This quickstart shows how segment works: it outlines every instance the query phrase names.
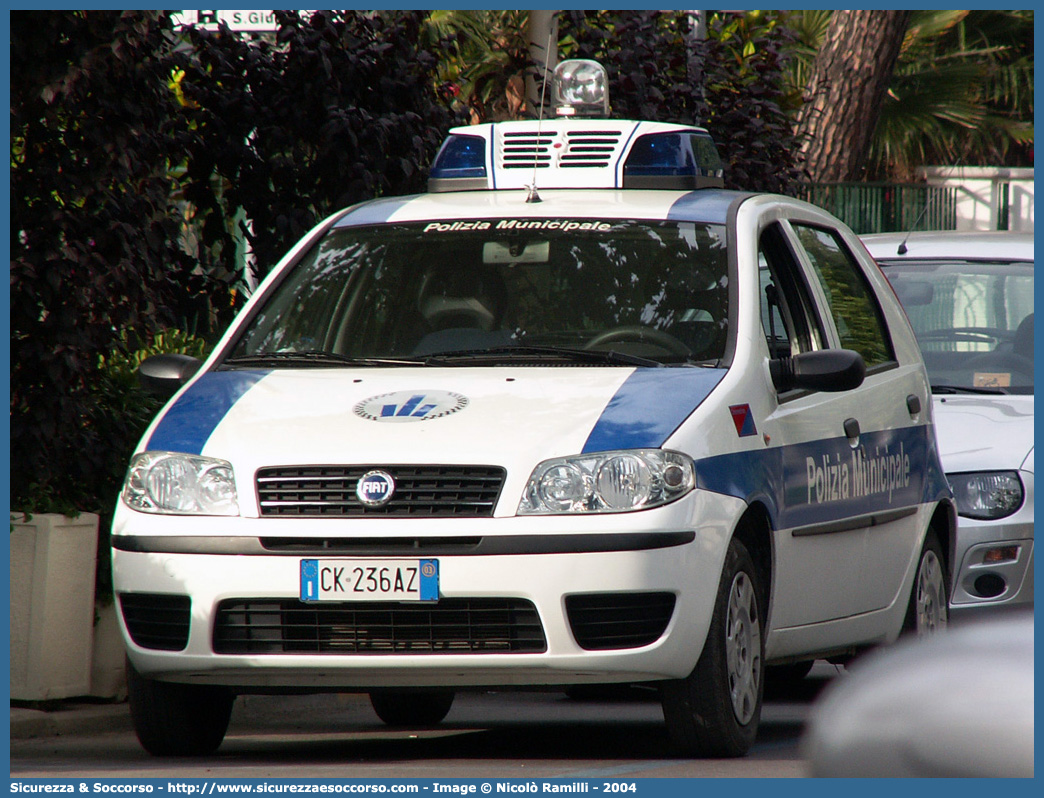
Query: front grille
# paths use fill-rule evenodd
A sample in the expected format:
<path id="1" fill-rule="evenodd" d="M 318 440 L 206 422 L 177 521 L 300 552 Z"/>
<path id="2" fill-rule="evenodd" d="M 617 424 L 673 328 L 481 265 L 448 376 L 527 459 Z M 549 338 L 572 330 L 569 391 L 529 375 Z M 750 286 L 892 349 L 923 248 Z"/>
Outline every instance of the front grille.
<path id="1" fill-rule="evenodd" d="M 189 634 L 191 612 L 191 601 L 189 596 L 164 594 L 119 593 L 119 601 L 124 621 L 133 642 L 143 648 L 173 651 L 183 650 L 187 645 Z"/>
<path id="2" fill-rule="evenodd" d="M 491 466 L 297 466 L 263 468 L 258 471 L 256 480 L 260 510 L 262 517 L 289 516 L 341 517 L 345 516 L 442 517 L 492 517 L 505 477 L 505 469 Z M 365 507 L 354 493 L 359 478 L 375 467 L 385 471 L 395 479 L 393 498 L 382 507 Z"/>
<path id="3" fill-rule="evenodd" d="M 475 554 L 483 541 L 483 537 L 460 537 L 446 538 L 440 537 L 418 538 L 406 537 L 362 538 L 352 537 L 308 538 L 261 537 L 260 542 L 264 550 L 285 554 L 295 554 L 305 556 L 355 555 L 368 556 L 400 556 L 405 555 L 425 557 Z"/>
<path id="4" fill-rule="evenodd" d="M 535 606 L 527 600 L 496 598 L 448 598 L 432 604 L 401 604 L 382 602 L 359 602 L 307 604 L 294 599 L 255 599 L 225 600 L 218 606 L 212 647 L 217 654 L 341 654 L 388 655 L 538 653 L 546 650 L 545 638 Z"/>
<path id="5" fill-rule="evenodd" d="M 651 644 L 661 637 L 670 621 L 675 605 L 675 596 L 670 593 L 601 593 L 566 596 L 566 610 L 570 626 L 577 642 L 584 650 L 603 650 L 635 648 Z"/>
<path id="6" fill-rule="evenodd" d="M 566 131 L 566 140 L 558 161 L 560 168 L 595 167 L 607 167 L 612 163 L 614 154 L 621 145 L 621 130 L 603 130 Z M 554 146 L 554 135 L 546 131 L 539 133 L 534 129 L 530 131 L 516 131 L 504 133 L 500 153 L 501 167 L 505 169 L 522 168 L 547 168 L 551 163 Z"/>

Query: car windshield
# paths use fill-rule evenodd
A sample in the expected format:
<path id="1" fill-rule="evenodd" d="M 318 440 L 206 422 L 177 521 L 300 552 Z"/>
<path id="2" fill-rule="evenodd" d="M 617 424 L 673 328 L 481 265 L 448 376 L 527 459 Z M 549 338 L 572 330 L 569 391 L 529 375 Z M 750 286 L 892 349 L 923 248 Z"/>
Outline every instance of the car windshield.
<path id="1" fill-rule="evenodd" d="M 997 263 L 931 260 L 881 264 L 905 310 L 916 334 L 934 392 L 1033 393 L 1034 345 L 1033 325 L 1034 313 L 1033 263 L 1024 261 Z"/>
<path id="2" fill-rule="evenodd" d="M 279 283 L 240 334 L 225 362 L 226 366 L 270 357 L 274 364 L 298 365 L 306 354 L 325 365 L 340 360 L 374 364 L 540 360 L 549 358 L 579 363 L 620 362 L 604 356 L 617 353 L 638 365 L 713 364 L 723 355 L 728 326 L 727 240 L 724 226 L 686 222 L 602 222 L 587 220 L 495 220 L 440 222 L 333 229 L 314 246 Z"/>

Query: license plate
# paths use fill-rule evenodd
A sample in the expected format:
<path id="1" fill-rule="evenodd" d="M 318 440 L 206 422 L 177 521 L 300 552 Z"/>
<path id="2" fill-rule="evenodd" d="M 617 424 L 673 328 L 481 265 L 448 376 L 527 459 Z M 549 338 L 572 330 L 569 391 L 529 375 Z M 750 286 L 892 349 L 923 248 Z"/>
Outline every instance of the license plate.
<path id="1" fill-rule="evenodd" d="M 395 601 L 437 601 L 439 593 L 439 575 L 438 560 L 432 559 L 347 560 L 342 559 L 302 559 L 300 563 L 300 599 L 305 602 L 382 600 Z"/>

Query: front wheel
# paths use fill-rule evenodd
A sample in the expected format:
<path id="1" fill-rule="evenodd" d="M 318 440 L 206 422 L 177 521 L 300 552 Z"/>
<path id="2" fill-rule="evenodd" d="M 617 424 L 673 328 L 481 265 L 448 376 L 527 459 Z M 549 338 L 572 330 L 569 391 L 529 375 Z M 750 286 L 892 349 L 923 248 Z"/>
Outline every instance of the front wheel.
<path id="1" fill-rule="evenodd" d="M 382 691 L 370 693 L 370 699 L 375 713 L 387 725 L 397 727 L 422 727 L 436 725 L 446 717 L 453 703 L 455 695 L 453 691 L 389 692 Z"/>
<path id="2" fill-rule="evenodd" d="M 949 579 L 942 549 L 935 532 L 930 529 L 923 545 L 904 623 L 904 632 L 919 637 L 927 637 L 945 629 L 948 622 Z"/>
<path id="3" fill-rule="evenodd" d="M 221 744 L 227 730 L 235 697 L 231 690 L 222 687 L 163 682 L 143 677 L 128 661 L 126 670 L 130 713 L 135 734 L 146 751 L 155 756 L 202 756 L 214 753 Z"/>
<path id="4" fill-rule="evenodd" d="M 754 742 L 759 724 L 763 694 L 763 669 L 764 643 L 761 609 L 763 605 L 761 582 L 748 551 L 739 540 L 733 539 L 729 545 L 717 594 L 714 612 L 703 650 L 692 673 L 686 678 L 665 683 L 662 688 L 663 711 L 669 735 L 683 753 L 699 756 L 735 757 L 745 755 Z"/>

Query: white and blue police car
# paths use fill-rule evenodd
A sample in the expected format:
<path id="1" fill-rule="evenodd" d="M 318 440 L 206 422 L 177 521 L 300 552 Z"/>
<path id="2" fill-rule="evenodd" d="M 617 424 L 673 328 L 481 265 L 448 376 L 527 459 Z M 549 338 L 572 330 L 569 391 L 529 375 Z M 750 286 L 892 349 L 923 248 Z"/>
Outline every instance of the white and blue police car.
<path id="1" fill-rule="evenodd" d="M 563 118 L 454 128 L 432 167 L 428 194 L 372 200 L 331 216 L 304 237 L 267 276 L 205 363 L 164 355 L 142 364 L 144 382 L 175 393 L 146 432 L 130 465 L 112 529 L 114 585 L 128 653 L 130 706 L 138 738 L 153 755 L 206 754 L 221 745 L 236 694 L 264 691 L 368 692 L 378 716 L 390 724 L 433 724 L 445 717 L 458 689 L 658 683 L 669 735 L 685 754 L 742 756 L 756 739 L 767 668 L 793 669 L 944 625 L 956 513 L 935 447 L 929 387 L 917 342 L 891 289 L 854 234 L 826 212 L 788 197 L 724 190 L 715 146 L 704 129 L 607 119 L 603 69 L 592 62 L 563 62 L 553 88 Z"/>

